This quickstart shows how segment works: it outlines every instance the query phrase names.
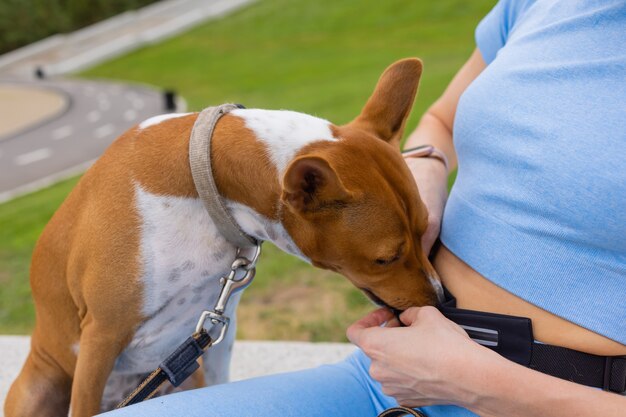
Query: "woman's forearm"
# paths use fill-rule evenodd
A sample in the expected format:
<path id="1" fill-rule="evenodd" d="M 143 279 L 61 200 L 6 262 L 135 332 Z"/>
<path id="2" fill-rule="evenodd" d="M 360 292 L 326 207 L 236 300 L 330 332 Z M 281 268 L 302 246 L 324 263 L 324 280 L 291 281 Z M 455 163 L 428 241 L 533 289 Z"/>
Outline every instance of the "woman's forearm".
<path id="1" fill-rule="evenodd" d="M 422 117 L 418 126 L 408 138 L 404 147 L 407 148 L 423 145 L 432 145 L 442 151 L 446 156 L 450 165 L 450 170 L 455 169 L 457 162 L 454 147 L 451 127 L 447 126 L 443 120 L 429 110 Z"/>
<path id="2" fill-rule="evenodd" d="M 626 397 L 577 384 L 540 373 L 509 361 L 505 361 L 476 375 L 476 391 L 475 402 L 467 407 L 483 417 L 522 417 L 533 416 L 556 417 L 570 417 L 574 416 L 587 417 L 622 417 L 626 415 Z"/>
<path id="3" fill-rule="evenodd" d="M 420 198 L 428 213 L 428 227 L 422 238 L 422 248 L 425 253 L 429 253 L 440 232 L 440 226 L 444 207 L 447 197 L 448 171 L 442 161 L 432 158 L 406 158 L 405 161 L 417 185 Z M 452 134 L 438 119 L 427 112 L 422 118 L 418 126 L 408 139 L 405 148 L 423 145 L 433 145 L 445 154 L 448 160 L 449 169 L 453 169 L 456 165 L 456 158 L 452 142 Z"/>

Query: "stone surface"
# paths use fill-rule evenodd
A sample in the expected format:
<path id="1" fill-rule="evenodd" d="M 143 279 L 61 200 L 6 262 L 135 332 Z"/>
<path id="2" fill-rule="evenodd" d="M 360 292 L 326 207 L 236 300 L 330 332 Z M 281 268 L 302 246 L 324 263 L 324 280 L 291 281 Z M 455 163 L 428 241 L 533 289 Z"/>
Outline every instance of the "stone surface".
<path id="1" fill-rule="evenodd" d="M 231 380 L 238 380 L 275 373 L 299 370 L 339 361 L 344 358 L 355 349 L 351 344 L 335 343 L 276 342 L 266 341 L 237 341 L 234 348 L 231 369 Z M 0 336 L 0 404 L 4 404 L 4 400 L 11 383 L 19 371 L 26 357 L 29 347 L 29 336 Z M 0 406 L 0 417 L 3 416 Z"/>

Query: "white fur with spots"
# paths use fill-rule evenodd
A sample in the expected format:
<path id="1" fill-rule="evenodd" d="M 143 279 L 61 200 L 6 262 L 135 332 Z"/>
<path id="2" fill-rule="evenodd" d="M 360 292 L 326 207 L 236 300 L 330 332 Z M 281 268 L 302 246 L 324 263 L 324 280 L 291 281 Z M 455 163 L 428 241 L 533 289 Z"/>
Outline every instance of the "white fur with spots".
<path id="1" fill-rule="evenodd" d="M 142 312 L 147 318 L 138 328 L 132 340 L 117 359 L 112 373 L 107 382 L 101 407 L 105 411 L 118 402 L 168 355 L 194 331 L 198 318 L 202 311 L 213 308 L 220 290 L 219 278 L 228 273 L 237 249 L 221 236 L 200 199 L 151 194 L 136 183 L 135 188 L 135 209 L 140 220 L 140 245 L 143 292 Z M 315 141 L 334 140 L 327 121 L 303 114 L 288 111 L 236 110 L 232 113 L 242 118 L 246 124 L 267 147 L 269 156 L 281 174 L 299 149 Z M 236 202 L 227 201 L 227 206 L 237 222 L 245 232 L 258 239 L 271 241 L 283 250 L 308 261 L 298 248 L 280 222 L 268 219 L 251 208 Z M 237 294 L 229 303 L 226 314 L 231 317 L 231 325 L 224 341 L 204 354 L 205 382 L 209 385 L 226 382 L 228 377 L 230 357 L 235 334 L 235 309 L 241 294 Z M 184 114 L 157 116 L 142 123 L 139 127 L 143 129 Z"/>

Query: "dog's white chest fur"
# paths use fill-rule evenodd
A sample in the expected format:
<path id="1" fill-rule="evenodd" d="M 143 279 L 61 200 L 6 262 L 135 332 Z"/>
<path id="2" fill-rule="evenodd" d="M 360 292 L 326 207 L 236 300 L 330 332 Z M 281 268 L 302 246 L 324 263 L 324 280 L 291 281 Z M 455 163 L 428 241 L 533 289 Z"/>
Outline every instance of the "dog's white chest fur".
<path id="1" fill-rule="evenodd" d="M 158 196 L 147 192 L 137 185 L 135 195 L 137 213 L 140 217 L 141 231 L 140 245 L 143 299 L 142 312 L 147 319 L 137 330 L 133 339 L 117 361 L 116 369 L 133 372 L 147 372 L 156 365 L 177 345 L 192 333 L 201 311 L 212 307 L 219 292 L 219 277 L 227 272 L 235 256 L 235 248 L 221 236 L 200 200 L 168 196 Z"/>
<path id="2" fill-rule="evenodd" d="M 103 403 L 119 401 L 120 392 L 131 390 L 139 381 L 136 377 L 151 371 L 195 330 L 196 323 L 202 311 L 213 308 L 220 291 L 219 278 L 227 274 L 236 255 L 236 248 L 222 237 L 199 198 L 185 198 L 150 194 L 136 183 L 135 192 L 135 209 L 140 225 L 140 260 L 141 272 L 140 282 L 143 292 L 141 310 L 146 319 L 136 331 L 132 340 L 118 358 L 107 383 Z M 268 150 L 268 154 L 280 175 L 299 149 L 312 142 L 320 140 L 334 140 L 328 122 L 311 116 L 287 111 L 235 110 L 233 114 L 242 118 Z M 308 261 L 295 244 L 280 222 L 267 219 L 249 207 L 227 200 L 227 206 L 235 220 L 246 233 L 262 241 L 269 240 L 284 251 Z M 235 309 L 239 299 L 238 295 L 231 298 L 225 314 L 231 318 L 231 326 L 223 342 L 205 353 L 205 382 L 209 384 L 227 382 L 230 354 L 235 332 Z M 143 125 L 144 130 L 169 118 L 163 117 Z"/>
<path id="3" fill-rule="evenodd" d="M 200 199 L 153 195 L 137 185 L 135 191 L 136 209 L 141 223 L 140 252 L 141 256 L 142 312 L 147 319 L 138 328 L 132 340 L 117 360 L 115 369 L 126 373 L 149 372 L 179 344 L 191 334 L 202 311 L 213 308 L 220 290 L 219 278 L 227 274 L 236 255 L 236 248 L 222 237 Z M 279 222 L 267 219 L 248 207 L 234 202 L 227 202 L 227 206 L 243 230 L 261 240 L 270 240 L 282 249 L 306 260 Z M 229 302 L 228 313 L 233 316 L 238 299 Z"/>

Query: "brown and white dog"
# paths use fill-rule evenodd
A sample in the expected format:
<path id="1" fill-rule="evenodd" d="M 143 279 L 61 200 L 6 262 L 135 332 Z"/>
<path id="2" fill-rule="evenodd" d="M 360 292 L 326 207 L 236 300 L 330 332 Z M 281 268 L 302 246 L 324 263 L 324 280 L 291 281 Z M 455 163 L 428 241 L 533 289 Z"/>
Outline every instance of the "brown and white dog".
<path id="1" fill-rule="evenodd" d="M 219 288 L 218 279 L 229 271 L 236 249 L 220 235 L 196 193 L 188 160 L 189 137 L 197 114 L 165 114 L 145 121 L 118 138 L 81 180 L 47 225 L 34 250 L 31 269 L 31 284 L 37 314 L 30 353 L 21 372 L 11 388 L 5 406 L 6 417 L 68 415 L 87 417 L 111 408 L 184 339 L 193 332 L 200 311 L 215 303 Z M 283 250 L 320 267 L 339 272 L 377 302 L 399 309 L 434 303 L 441 287 L 433 269 L 421 250 L 420 239 L 427 225 L 427 213 L 419 197 L 418 190 L 399 151 L 399 141 L 414 100 L 423 65 L 416 59 L 404 59 L 386 69 L 360 116 L 343 126 L 297 112 L 250 109 L 236 109 L 219 120 L 213 136 L 212 156 L 215 181 L 235 220 L 246 233 L 260 240 L 270 240 Z M 235 332 L 233 324 L 223 342 L 208 352 L 203 359 L 206 369 L 192 378 L 192 387 L 227 381 L 230 354 Z M 233 317 L 237 299 L 231 301 L 227 315 Z"/>

